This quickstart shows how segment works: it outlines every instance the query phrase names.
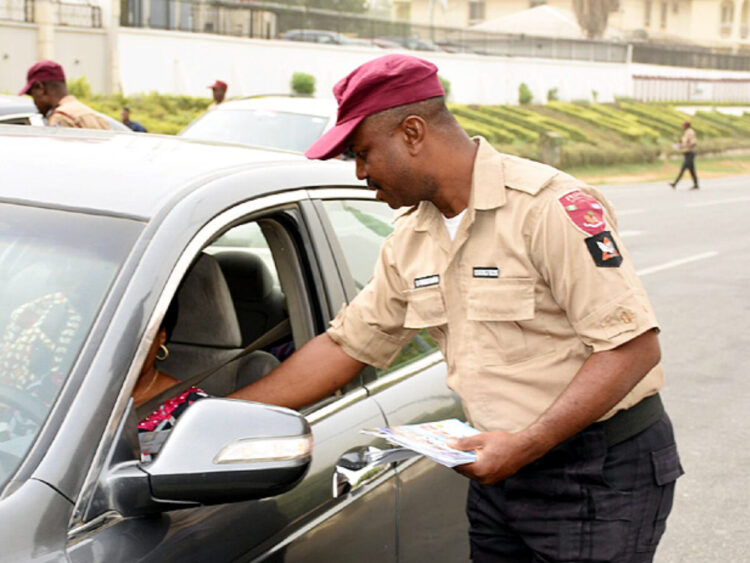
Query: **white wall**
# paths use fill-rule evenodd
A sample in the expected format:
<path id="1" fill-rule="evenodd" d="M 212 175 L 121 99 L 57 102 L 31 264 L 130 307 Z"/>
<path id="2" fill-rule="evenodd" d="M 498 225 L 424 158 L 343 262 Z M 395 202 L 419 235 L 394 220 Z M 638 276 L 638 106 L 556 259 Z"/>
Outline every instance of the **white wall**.
<path id="1" fill-rule="evenodd" d="M 241 38 L 173 31 L 121 28 L 118 33 L 120 81 L 124 94 L 154 91 L 209 97 L 207 86 L 218 78 L 229 83 L 229 97 L 268 93 L 287 93 L 293 72 L 305 72 L 316 76 L 317 96 L 331 98 L 333 84 L 359 64 L 389 52 L 381 49 L 348 48 L 307 43 Z M 672 100 L 682 87 L 675 77 L 699 83 L 702 99 L 750 101 L 750 72 L 668 67 L 652 65 L 486 56 L 409 51 L 435 63 L 441 76 L 451 81 L 450 101 L 458 103 L 496 104 L 518 103 L 518 86 L 524 81 L 531 89 L 537 102 L 545 102 L 548 89 L 557 88 L 560 100 L 591 99 L 593 90 L 597 91 L 599 101 L 606 102 L 618 97 L 637 97 L 643 99 Z M 55 31 L 55 55 L 71 79 L 85 74 L 95 92 L 106 92 L 107 76 L 106 33 L 102 30 L 59 27 Z M 36 59 L 36 25 L 0 21 L 0 92 L 16 92 L 23 86 L 26 70 Z M 634 76 L 665 77 L 659 80 L 633 80 Z"/>
<path id="2" fill-rule="evenodd" d="M 263 93 L 287 93 L 293 72 L 305 72 L 316 76 L 317 96 L 332 97 L 332 86 L 341 78 L 361 63 L 390 52 L 382 49 L 352 48 L 304 43 L 216 36 L 183 32 L 137 29 L 121 29 L 119 37 L 121 82 L 125 94 L 152 90 L 202 96 L 210 94 L 206 86 L 218 78 L 229 83 L 229 96 L 244 96 Z M 597 90 L 599 101 L 611 101 L 614 96 L 627 96 L 632 88 L 626 64 L 500 57 L 409 51 L 438 65 L 440 75 L 451 82 L 451 101 L 461 103 L 494 104 L 517 103 L 519 83 L 524 82 L 533 90 L 536 101 L 545 102 L 548 89 L 557 87 L 561 99 L 591 98 L 591 90 Z"/>

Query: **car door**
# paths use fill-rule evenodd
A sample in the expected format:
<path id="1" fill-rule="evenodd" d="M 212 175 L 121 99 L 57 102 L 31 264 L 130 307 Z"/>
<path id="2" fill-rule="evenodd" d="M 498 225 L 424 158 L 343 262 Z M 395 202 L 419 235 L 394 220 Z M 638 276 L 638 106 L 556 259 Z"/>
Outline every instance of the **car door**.
<path id="1" fill-rule="evenodd" d="M 118 436 L 111 445 L 107 463 L 92 471 L 93 481 L 76 502 L 77 525 L 69 539 L 68 556 L 71 561 L 234 561 L 396 561 L 396 472 L 392 466 L 372 463 L 368 454 L 377 440 L 361 433 L 359 429 L 382 425 L 386 422 L 379 405 L 369 396 L 360 376 L 346 388 L 303 410 L 312 430 L 314 445 L 311 468 L 303 480 L 291 491 L 263 500 L 171 510 L 145 516 L 122 517 L 109 508 L 105 496 L 97 493 L 97 482 L 129 453 L 123 446 L 129 421 L 122 419 L 118 424 Z M 247 202 L 224 212 L 195 235 L 180 263 L 195 262 L 197 254 L 219 254 L 229 248 L 240 254 L 259 256 L 270 270 L 274 283 L 284 295 L 292 332 L 289 345 L 295 349 L 323 330 L 345 294 L 317 213 L 311 213 L 304 189 Z M 173 296 L 167 289 L 155 309 L 163 312 Z M 155 234 L 153 248 L 170 241 Z M 165 287 L 179 288 L 181 279 L 172 279 Z M 143 264 L 155 262 L 144 256 Z"/>
<path id="2" fill-rule="evenodd" d="M 468 481 L 457 473 L 420 456 L 401 462 L 398 468 L 399 491 L 398 500 L 398 561 L 459 561 L 468 559 L 468 523 L 464 512 Z M 387 370 L 370 369 L 364 386 L 382 409 L 389 425 L 394 426 L 463 416 L 459 399 L 445 384 L 446 366 L 441 353 L 425 330 L 417 334 Z M 362 288 L 372 275 L 382 242 L 392 229 L 393 211 L 364 190 L 339 190 L 319 190 L 313 193 L 318 211 L 327 230 L 349 300 Z"/>

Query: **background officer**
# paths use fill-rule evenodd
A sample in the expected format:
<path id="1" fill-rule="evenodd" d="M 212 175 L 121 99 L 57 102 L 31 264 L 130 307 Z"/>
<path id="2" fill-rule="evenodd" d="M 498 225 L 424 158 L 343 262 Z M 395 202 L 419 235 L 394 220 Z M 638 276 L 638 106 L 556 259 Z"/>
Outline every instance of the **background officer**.
<path id="1" fill-rule="evenodd" d="M 356 158 L 357 173 L 391 208 L 408 207 L 383 245 L 372 280 L 334 320 L 330 329 L 304 346 L 267 377 L 233 396 L 299 408 L 327 395 L 350 381 L 366 363 L 386 368 L 417 330 L 427 329 L 444 354 L 448 369 L 447 384 L 460 395 L 469 421 L 484 432 L 456 443 L 459 448 L 476 450 L 478 461 L 456 468 L 471 479 L 467 509 L 470 522 L 471 557 L 475 561 L 650 561 L 663 531 L 678 475 L 682 474 L 670 423 L 657 393 L 663 382 L 656 322 L 651 305 L 616 232 L 614 216 L 600 194 L 574 178 L 545 165 L 500 154 L 481 138 L 470 139 L 446 109 L 435 65 L 405 55 L 388 55 L 361 65 L 333 88 L 339 104 L 338 123 L 306 152 L 308 158 L 332 158 L 350 146 Z"/>
<path id="2" fill-rule="evenodd" d="M 39 112 L 46 118 L 48 126 L 96 129 L 111 129 L 103 117 L 68 93 L 64 71 L 58 63 L 48 60 L 43 60 L 31 66 L 27 73 L 27 83 L 18 95 L 30 95 Z"/>

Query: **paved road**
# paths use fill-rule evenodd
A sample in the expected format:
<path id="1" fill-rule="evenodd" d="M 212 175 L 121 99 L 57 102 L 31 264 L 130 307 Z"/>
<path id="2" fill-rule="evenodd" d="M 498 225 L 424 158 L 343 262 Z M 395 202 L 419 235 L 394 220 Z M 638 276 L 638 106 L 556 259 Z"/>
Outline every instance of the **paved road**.
<path id="1" fill-rule="evenodd" d="M 704 181 L 700 191 L 688 191 L 688 180 L 675 192 L 665 183 L 600 187 L 616 208 L 621 235 L 649 293 L 662 328 L 661 341 L 666 380 L 663 398 L 674 424 L 685 474 L 678 482 L 674 508 L 655 560 L 659 563 L 721 563 L 750 561 L 750 370 L 750 181 L 750 176 Z"/>

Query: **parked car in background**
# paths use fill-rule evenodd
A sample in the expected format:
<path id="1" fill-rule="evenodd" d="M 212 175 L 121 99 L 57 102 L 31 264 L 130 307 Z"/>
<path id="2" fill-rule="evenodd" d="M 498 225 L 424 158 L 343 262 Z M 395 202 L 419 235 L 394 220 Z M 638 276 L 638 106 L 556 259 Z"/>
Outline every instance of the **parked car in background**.
<path id="1" fill-rule="evenodd" d="M 353 38 L 339 32 L 326 30 L 308 29 L 294 29 L 285 32 L 279 35 L 279 39 L 294 41 L 302 41 L 329 44 L 370 47 L 374 46 L 369 40 L 357 38 Z"/>
<path id="2" fill-rule="evenodd" d="M 387 371 L 367 367 L 343 389 L 298 412 L 262 404 L 220 398 L 266 373 L 245 369 L 256 353 L 277 358 L 276 343 L 225 365 L 279 318 L 290 321 L 288 333 L 277 336 L 285 348 L 297 349 L 324 330 L 337 311 L 367 283 L 394 212 L 359 181 L 350 165 L 340 162 L 313 162 L 289 152 L 204 143 L 158 135 L 129 135 L 104 131 L 2 126 L 0 130 L 0 296 L 0 561 L 129 562 L 133 561 L 450 562 L 468 559 L 467 524 L 464 513 L 467 479 L 418 455 L 396 460 L 381 455 L 390 446 L 360 429 L 461 416 L 460 401 L 445 385 L 446 364 L 426 330 L 419 331 Z M 213 397 L 196 402 L 178 419 L 155 461 L 141 462 L 131 394 L 169 304 L 176 299 L 181 306 L 161 370 L 180 380 L 218 367 L 200 386 Z"/>
<path id="3" fill-rule="evenodd" d="M 20 96 L 0 95 L 0 125 L 23 125 L 44 126 L 45 122 L 44 117 L 39 113 L 30 97 L 26 96 Z M 120 122 L 104 114 L 99 114 L 106 120 L 112 130 L 119 131 L 130 131 L 129 128 Z"/>
<path id="4" fill-rule="evenodd" d="M 415 37 L 391 36 L 382 38 L 383 39 L 397 43 L 403 47 L 411 50 L 430 51 L 444 51 L 439 46 L 432 41 Z"/>
<path id="5" fill-rule="evenodd" d="M 337 107 L 335 100 L 322 99 L 306 96 L 278 95 L 267 95 L 224 102 L 196 119 L 179 133 L 180 136 L 191 139 L 239 144 L 251 146 L 275 148 L 298 152 L 303 152 L 327 130 L 336 123 Z"/>

